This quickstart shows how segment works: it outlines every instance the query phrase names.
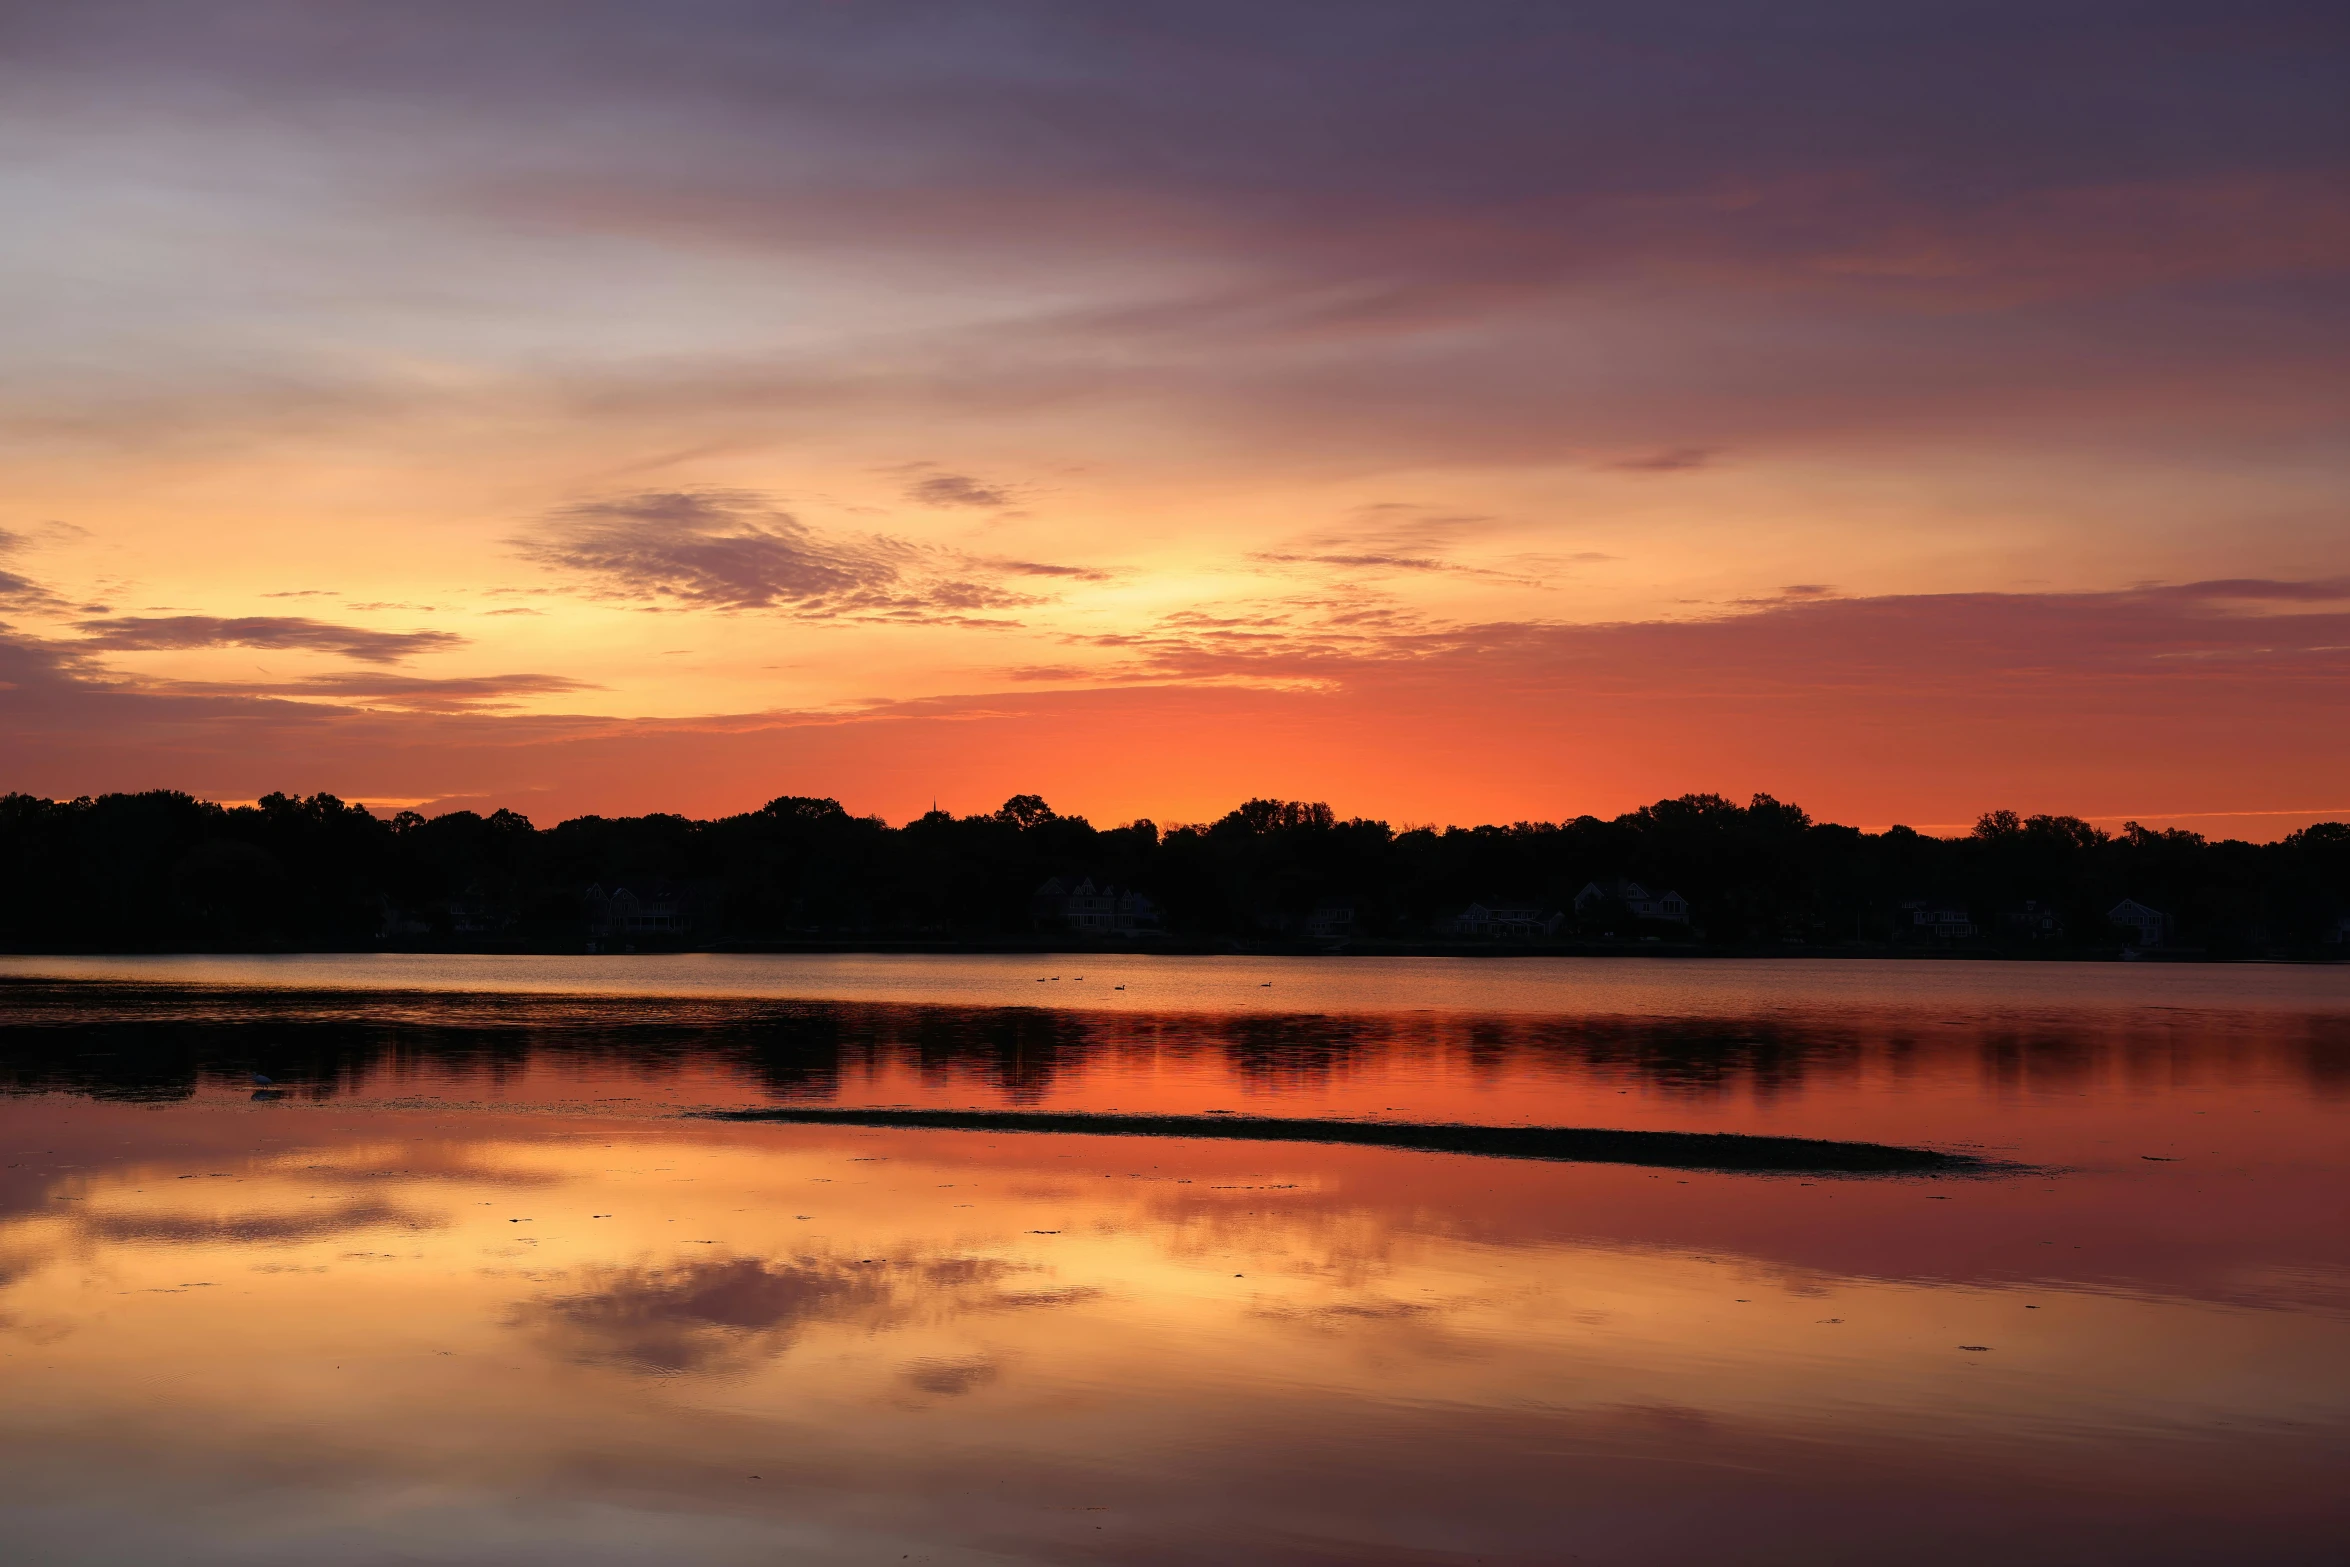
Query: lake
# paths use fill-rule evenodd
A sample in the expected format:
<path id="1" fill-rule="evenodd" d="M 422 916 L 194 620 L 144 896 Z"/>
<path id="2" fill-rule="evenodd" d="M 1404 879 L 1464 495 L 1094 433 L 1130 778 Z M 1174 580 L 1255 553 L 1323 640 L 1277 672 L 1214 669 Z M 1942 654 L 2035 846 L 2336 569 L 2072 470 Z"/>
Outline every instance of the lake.
<path id="1" fill-rule="evenodd" d="M 672 955 L 591 957 L 0 958 L 0 1556 L 23 1563 L 1021 1563 L 2339 1562 L 2350 1544 L 2350 968 L 1920 962 Z M 1467 1125 L 1539 1158 L 1434 1148 Z M 1525 1128 L 1604 1129 L 1614 1140 L 1508 1142 Z"/>

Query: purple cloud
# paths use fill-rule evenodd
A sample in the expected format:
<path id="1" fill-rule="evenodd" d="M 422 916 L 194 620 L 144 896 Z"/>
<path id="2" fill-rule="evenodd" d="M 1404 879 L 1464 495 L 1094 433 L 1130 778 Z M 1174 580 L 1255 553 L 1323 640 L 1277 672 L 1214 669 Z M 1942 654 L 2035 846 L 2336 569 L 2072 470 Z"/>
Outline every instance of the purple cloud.
<path id="1" fill-rule="evenodd" d="M 389 664 L 423 653 L 465 645 L 466 639 L 453 633 L 427 630 L 391 632 L 331 624 L 302 617 L 220 617 L 183 615 L 164 617 L 127 617 L 79 621 L 74 628 L 85 635 L 84 647 L 118 651 L 176 650 L 231 646 L 333 653 L 364 663 Z"/>

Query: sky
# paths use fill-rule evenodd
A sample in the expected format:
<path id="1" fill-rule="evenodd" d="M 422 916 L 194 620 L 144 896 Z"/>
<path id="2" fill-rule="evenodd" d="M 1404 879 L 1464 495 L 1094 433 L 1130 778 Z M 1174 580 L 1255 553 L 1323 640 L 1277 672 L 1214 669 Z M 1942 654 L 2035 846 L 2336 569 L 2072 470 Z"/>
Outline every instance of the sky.
<path id="1" fill-rule="evenodd" d="M 1836 821 L 1956 830 L 1996 807 L 2266 838 L 2350 809 L 2350 13 L 2324 4 L 1132 3 L 140 3 L 0 4 L 0 788 L 55 796 L 167 787 L 225 801 L 323 790 L 383 808 L 718 815 L 805 793 L 894 820 L 1032 793 L 1099 821 L 1208 819 L 1251 795 L 1306 798 L 1401 824 L 1605 816 L 1684 791 L 1769 792 Z"/>

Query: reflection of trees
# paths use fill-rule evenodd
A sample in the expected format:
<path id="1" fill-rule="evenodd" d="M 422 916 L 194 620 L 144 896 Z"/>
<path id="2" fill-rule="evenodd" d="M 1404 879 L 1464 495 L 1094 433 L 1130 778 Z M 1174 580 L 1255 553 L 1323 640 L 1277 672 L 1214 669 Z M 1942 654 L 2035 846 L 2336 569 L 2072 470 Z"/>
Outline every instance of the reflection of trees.
<path id="1" fill-rule="evenodd" d="M 1521 1047 L 1561 1067 L 1567 1075 L 1631 1080 L 1669 1097 L 1706 1101 L 1738 1095 L 1767 1104 L 1800 1092 L 1808 1082 L 1845 1081 L 1857 1075 L 1868 1052 L 1866 1035 L 1842 1021 L 1801 1024 L 1778 1019 L 1613 1019 L 1533 1022 Z"/>
<path id="2" fill-rule="evenodd" d="M 2107 1052 L 2098 1049 L 2098 1042 L 2042 1025 L 2028 1030 L 2004 1028 L 1985 1030 L 1977 1048 L 1983 1083 L 2004 1097 L 2035 1092 L 2076 1092 L 2094 1080 L 2101 1059 Z"/>
<path id="3" fill-rule="evenodd" d="M 2350 1098 L 2350 1018 L 2309 1018 L 2301 1037 L 2295 1041 L 2295 1053 L 2314 1093 L 2325 1099 Z"/>
<path id="4" fill-rule="evenodd" d="M 1088 1014 L 1026 1008 L 900 1008 L 870 1019 L 874 1034 L 907 1051 L 928 1086 L 945 1087 L 950 1081 L 974 1077 L 1016 1105 L 1042 1102 L 1061 1075 L 1094 1056 L 1102 1044 L 1100 1025 Z"/>
<path id="5" fill-rule="evenodd" d="M 291 1094 L 321 1099 L 427 1076 L 495 1091 L 526 1073 L 589 1066 L 652 1083 L 713 1070 L 777 1101 L 837 1100 L 849 1074 L 909 1070 L 934 1097 L 965 1090 L 1013 1105 L 1043 1104 L 1071 1076 L 1206 1057 L 1247 1088 L 1308 1094 L 1400 1061 L 1443 1065 L 1483 1081 L 1596 1081 L 1699 1102 L 1737 1098 L 1763 1103 L 1875 1072 L 1896 1084 L 1934 1069 L 1974 1073 L 1994 1093 L 2075 1092 L 2110 1075 L 2143 1088 L 2289 1072 L 2326 1097 L 2350 1096 L 2350 1018 L 2252 1013 L 1937 1016 L 1913 1010 L 1695 1018 L 1429 1014 L 1090 1014 L 1028 1007 L 477 995 L 347 995 L 0 982 L 0 1092 L 68 1091 L 108 1099 L 184 1100 L 202 1087 L 245 1088 L 260 1074 Z"/>
<path id="6" fill-rule="evenodd" d="M 1383 1017 L 1258 1014 L 1203 1021 L 1198 1032 L 1218 1045 L 1235 1075 L 1250 1086 L 1271 1089 L 1315 1089 L 1362 1063 L 1364 1058 L 1387 1044 L 1392 1035 L 1392 1021 Z"/>

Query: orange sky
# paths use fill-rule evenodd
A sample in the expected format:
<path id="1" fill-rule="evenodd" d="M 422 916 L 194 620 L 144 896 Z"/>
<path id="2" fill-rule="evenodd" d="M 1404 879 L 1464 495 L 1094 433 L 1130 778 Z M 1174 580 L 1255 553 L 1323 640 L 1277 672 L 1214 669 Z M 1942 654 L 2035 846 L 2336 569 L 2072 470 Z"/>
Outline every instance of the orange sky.
<path id="1" fill-rule="evenodd" d="M 20 222 L 0 255 L 0 473 L 0 785 L 51 794 L 172 786 L 220 798 L 323 789 L 374 802 L 716 813 L 810 792 L 895 819 L 1031 790 L 1098 819 L 1194 819 L 1268 792 L 1408 822 L 1605 814 L 1686 789 L 1766 790 L 1859 824 L 1957 825 L 2000 805 L 2264 836 L 2349 810 L 2350 532 L 2343 527 L 2347 206 L 2337 85 L 2318 69 L 2340 26 L 2299 10 L 2191 34 L 2155 21 L 1821 9 L 1767 31 L 1666 5 L 1549 26 L 1516 10 L 1360 7 L 1342 39 L 1301 9 L 1204 5 L 1146 23 L 1045 6 L 960 7 L 905 26 L 857 8 L 435 11 L 126 4 L 26 22 L 0 94 L 1 193 Z"/>

